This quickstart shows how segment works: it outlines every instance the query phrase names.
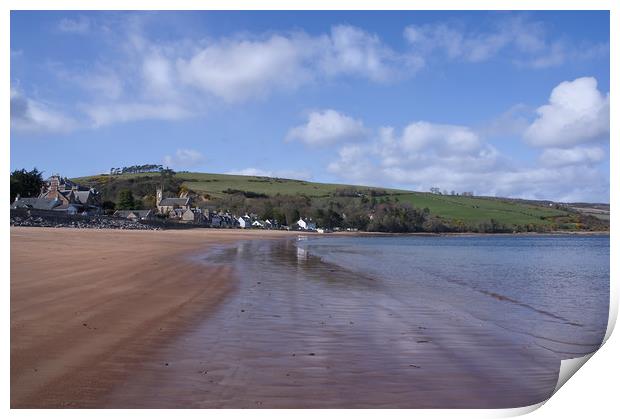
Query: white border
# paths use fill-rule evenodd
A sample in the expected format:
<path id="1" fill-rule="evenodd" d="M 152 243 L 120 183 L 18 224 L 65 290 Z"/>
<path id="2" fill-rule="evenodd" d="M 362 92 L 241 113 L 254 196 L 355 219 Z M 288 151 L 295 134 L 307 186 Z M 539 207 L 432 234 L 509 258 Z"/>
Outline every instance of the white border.
<path id="1" fill-rule="evenodd" d="M 178 0 L 173 2 L 160 0 L 151 1 L 129 0 L 88 1 L 64 0 L 5 0 L 1 3 L 2 13 L 0 19 L 0 49 L 4 62 L 0 69 L 1 78 L 0 95 L 5 99 L 0 102 L 0 108 L 3 121 L 1 125 L 6 152 L 0 157 L 4 173 L 8 177 L 10 165 L 10 118 L 9 109 L 10 83 L 9 67 L 10 59 L 10 10 L 203 10 L 281 10 L 503 10 L 611 10 L 611 75 L 618 74 L 618 53 L 613 52 L 618 45 L 618 29 L 620 22 L 617 15 L 619 2 L 606 0 L 468 0 L 403 1 L 395 0 L 369 1 L 318 0 L 306 1 L 263 0 L 259 1 L 244 0 L 214 1 Z M 620 353 L 617 336 L 612 336 L 582 369 L 576 379 L 571 380 L 539 410 L 536 405 L 529 408 L 500 410 L 358 410 L 353 413 L 362 417 L 377 414 L 402 417 L 413 415 L 423 417 L 495 417 L 514 416 L 536 410 L 531 417 L 606 417 L 617 408 L 617 395 L 615 390 L 620 364 L 614 353 Z M 4 292 L 3 299 L 5 308 L 2 312 L 5 338 L 1 347 L 4 373 L 2 383 L 1 396 L 7 412 L 10 404 L 9 382 L 10 353 L 8 344 L 10 292 L 10 260 L 9 227 L 6 221 L 2 224 L 3 237 L 1 254 Z M 215 414 L 225 418 L 236 417 L 241 411 L 234 410 L 214 411 L 121 410 L 99 411 L 95 410 L 86 413 L 95 417 L 106 417 L 113 415 L 144 417 L 160 417 L 179 416 L 196 417 Z M 612 235 L 611 244 L 611 291 L 610 322 L 606 337 L 609 338 L 617 317 L 618 305 L 618 289 L 616 277 L 618 266 L 617 240 Z M 340 410 L 329 410 L 261 411 L 255 410 L 242 412 L 260 417 L 313 416 L 317 414 L 336 417 L 342 414 Z M 615 190 L 620 173 L 617 166 L 618 148 L 614 142 L 610 143 L 610 174 L 611 190 L 610 202 L 613 210 L 618 207 L 618 195 Z M 63 410 L 10 410 L 11 416 L 26 417 L 43 415 L 51 417 L 81 417 L 87 412 Z M 618 85 L 617 77 L 610 76 L 611 116 L 611 132 L 617 134 L 618 114 L 615 97 Z M 0 207 L 0 219 L 8 220 L 8 204 Z M 4 188 L 8 187 L 8 179 L 4 178 Z M 613 230 L 616 224 L 612 216 L 611 226 Z M 7 197 L 9 191 L 5 190 L 3 196 Z"/>

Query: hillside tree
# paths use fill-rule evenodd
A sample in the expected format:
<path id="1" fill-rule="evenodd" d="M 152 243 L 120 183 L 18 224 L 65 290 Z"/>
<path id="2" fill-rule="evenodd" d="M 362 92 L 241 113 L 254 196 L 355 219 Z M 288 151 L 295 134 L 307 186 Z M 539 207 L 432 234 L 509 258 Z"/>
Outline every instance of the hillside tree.
<path id="1" fill-rule="evenodd" d="M 119 192 L 118 202 L 117 200 L 116 208 L 120 210 L 129 210 L 136 209 L 136 201 L 131 190 L 126 189 Z"/>
<path id="2" fill-rule="evenodd" d="M 42 177 L 42 173 L 35 168 L 30 171 L 23 169 L 13 171 L 10 176 L 10 197 L 11 203 L 15 198 L 18 193 L 22 197 L 35 197 L 39 195 L 44 182 Z"/>

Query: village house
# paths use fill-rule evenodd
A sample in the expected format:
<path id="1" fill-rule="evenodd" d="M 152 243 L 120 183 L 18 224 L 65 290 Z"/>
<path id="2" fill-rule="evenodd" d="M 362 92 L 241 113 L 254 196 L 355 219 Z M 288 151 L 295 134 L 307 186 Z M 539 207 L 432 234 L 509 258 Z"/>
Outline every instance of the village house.
<path id="1" fill-rule="evenodd" d="M 170 216 L 172 218 L 176 218 L 180 219 L 185 211 L 189 210 L 191 206 L 191 198 L 187 197 L 171 198 L 163 198 L 163 193 L 162 188 L 158 187 L 156 191 L 156 204 L 158 212 L 162 214 Z"/>
<path id="2" fill-rule="evenodd" d="M 211 227 L 215 227 L 217 228 L 221 227 L 222 223 L 222 218 L 219 214 L 214 212 L 215 213 L 209 213 L 209 223 Z"/>
<path id="3" fill-rule="evenodd" d="M 252 226 L 252 220 L 247 214 L 244 216 L 240 217 L 239 216 L 237 220 L 240 228 L 251 228 Z"/>
<path id="4" fill-rule="evenodd" d="M 125 218 L 133 221 L 148 220 L 153 220 L 154 216 L 153 210 L 116 210 L 113 215 L 114 217 Z"/>
<path id="5" fill-rule="evenodd" d="M 278 228 L 277 223 L 275 220 L 270 220 L 268 219 L 264 221 L 264 228 L 269 229 L 273 229 Z"/>
<path id="6" fill-rule="evenodd" d="M 167 216 L 168 214 L 168 218 L 174 219 L 177 220 L 181 220 L 183 215 L 187 209 L 183 208 L 175 208 L 172 210 L 168 211 Z"/>
<path id="7" fill-rule="evenodd" d="M 56 207 L 61 205 L 61 201 L 53 199 L 38 198 L 21 198 L 18 193 L 14 201 L 11 205 L 10 209 L 29 209 L 48 210 L 52 210 Z"/>
<path id="8" fill-rule="evenodd" d="M 317 227 L 315 222 L 314 222 L 310 219 L 308 219 L 300 218 L 295 224 L 299 229 L 304 230 L 315 231 Z"/>
<path id="9" fill-rule="evenodd" d="M 66 213 L 72 215 L 78 214 L 85 215 L 95 215 L 101 213 L 101 201 L 100 194 L 93 188 L 84 187 L 58 175 L 53 175 L 44 184 L 38 197 L 36 198 L 22 198 L 18 195 L 10 208 L 20 208 L 33 209 L 52 210 Z"/>
<path id="10" fill-rule="evenodd" d="M 184 222 L 198 224 L 205 224 L 207 220 L 205 216 L 200 209 L 196 208 L 188 209 L 183 212 L 181 216 L 180 220 Z"/>
<path id="11" fill-rule="evenodd" d="M 265 228 L 265 222 L 264 222 L 260 220 L 254 220 L 252 223 L 252 227 L 254 228 L 258 228 L 263 229 Z"/>
<path id="12" fill-rule="evenodd" d="M 220 211 L 221 212 L 208 212 L 208 223 L 211 227 L 218 228 L 232 228 L 239 224 L 238 223 L 237 218 L 232 216 L 228 213 L 224 213 Z"/>
<path id="13" fill-rule="evenodd" d="M 225 213 L 222 217 L 222 227 L 229 228 L 231 228 L 238 227 L 238 223 L 237 218 L 227 213 Z"/>

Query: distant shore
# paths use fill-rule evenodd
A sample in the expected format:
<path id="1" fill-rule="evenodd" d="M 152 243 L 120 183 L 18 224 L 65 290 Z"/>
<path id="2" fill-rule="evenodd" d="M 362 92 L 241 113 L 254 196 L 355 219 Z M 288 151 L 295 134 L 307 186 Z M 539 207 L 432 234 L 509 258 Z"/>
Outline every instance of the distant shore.
<path id="1" fill-rule="evenodd" d="M 562 231 L 535 232 L 494 233 L 458 232 L 433 233 L 429 232 L 418 232 L 402 233 L 380 232 L 352 231 L 342 231 L 322 234 L 314 232 L 308 232 L 298 231 L 297 234 L 311 234 L 314 236 L 362 236 L 366 237 L 371 236 L 375 236 L 379 237 L 384 236 L 424 236 L 429 237 L 452 236 L 458 237 L 459 236 L 536 236 L 571 235 L 610 235 L 610 231 Z"/>

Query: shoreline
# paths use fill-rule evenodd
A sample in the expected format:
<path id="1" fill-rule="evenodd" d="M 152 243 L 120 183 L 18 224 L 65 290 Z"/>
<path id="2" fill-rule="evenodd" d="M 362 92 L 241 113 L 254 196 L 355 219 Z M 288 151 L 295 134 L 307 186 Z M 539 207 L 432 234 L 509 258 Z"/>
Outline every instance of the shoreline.
<path id="1" fill-rule="evenodd" d="M 394 289 L 388 280 L 347 269 L 304 251 L 295 243 L 300 231 L 204 229 L 147 231 L 38 228 L 11 228 L 11 408 L 131 408 L 384 407 L 515 407 L 522 402 L 545 399 L 557 379 L 557 357 L 540 348 L 526 348 L 524 338 L 491 324 L 444 301 L 428 302 L 429 294 L 402 283 Z M 306 233 L 308 238 L 366 236 L 355 231 L 330 234 Z"/>
<path id="2" fill-rule="evenodd" d="M 305 235 L 332 236 L 424 236 L 432 237 L 449 236 L 544 236 L 583 235 L 587 236 L 591 235 L 610 236 L 610 230 L 591 231 L 585 230 L 581 231 L 559 230 L 540 232 L 503 232 L 491 233 L 469 232 L 389 232 L 367 231 L 334 231 L 326 233 L 320 233 L 316 231 L 294 230 L 266 229 L 257 229 L 198 227 L 187 227 L 182 229 L 176 228 L 165 228 L 149 231 L 200 231 L 227 232 L 224 234 L 254 234 L 258 235 L 262 234 Z M 71 230 L 89 230 L 88 228 L 72 227 L 65 226 L 59 227 L 19 226 L 11 226 L 11 228 L 28 229 Z M 94 230 L 123 231 L 133 229 L 107 228 L 93 229 Z"/>
<path id="3" fill-rule="evenodd" d="M 146 367 L 108 397 L 103 405 L 124 408 L 343 408 L 435 408 L 516 407 L 541 401 L 548 397 L 557 379 L 557 357 L 539 348 L 525 349 L 523 338 L 459 310 L 455 311 L 444 301 L 427 302 L 428 294 L 409 293 L 410 289 L 394 288 L 384 278 L 361 274 L 303 251 L 292 241 L 256 241 L 242 242 L 207 257 L 207 263 L 222 256 L 239 273 L 239 286 L 211 317 L 201 321 L 146 362 Z"/>
<path id="4" fill-rule="evenodd" d="M 281 238 L 292 235 L 284 233 L 261 234 L 240 231 L 233 234 L 211 231 L 201 233 L 185 231 L 130 231 L 11 227 L 11 408 L 89 407 L 97 406 L 102 397 L 130 376 L 143 359 L 211 314 L 219 304 L 234 292 L 237 282 L 229 267 L 218 266 L 190 261 L 188 256 L 220 244 L 231 244 L 243 240 Z"/>

